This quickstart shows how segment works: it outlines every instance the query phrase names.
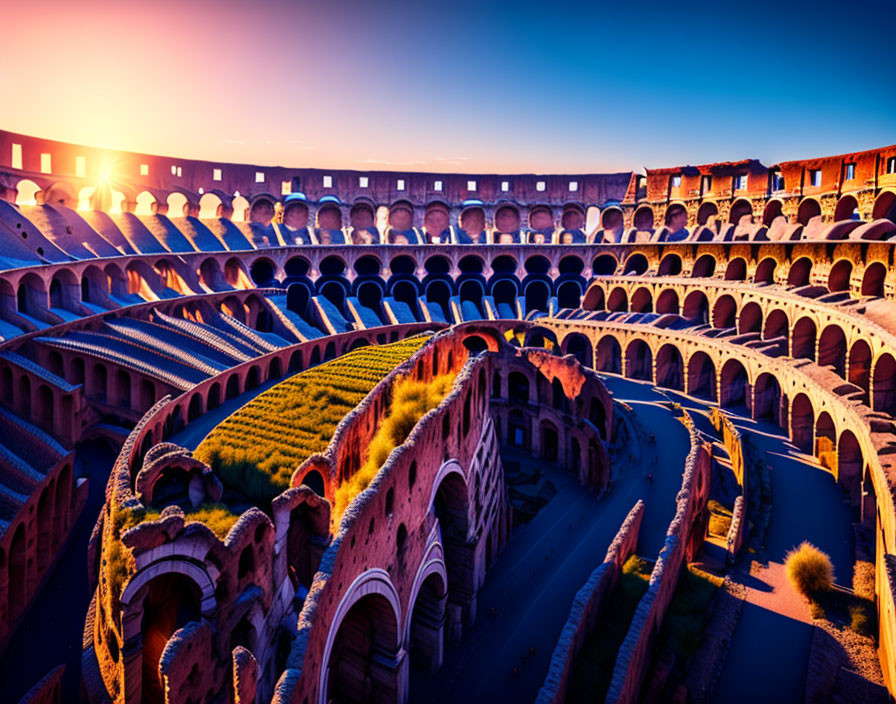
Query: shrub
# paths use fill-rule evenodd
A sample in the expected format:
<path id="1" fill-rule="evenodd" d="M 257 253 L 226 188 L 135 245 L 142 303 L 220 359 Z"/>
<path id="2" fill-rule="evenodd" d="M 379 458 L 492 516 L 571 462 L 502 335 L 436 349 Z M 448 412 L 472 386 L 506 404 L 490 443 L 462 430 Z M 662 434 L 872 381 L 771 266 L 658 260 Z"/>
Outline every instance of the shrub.
<path id="1" fill-rule="evenodd" d="M 861 560 L 855 563 L 853 581 L 853 590 L 858 597 L 872 601 L 875 599 L 875 569 L 873 563 Z"/>
<path id="2" fill-rule="evenodd" d="M 805 540 L 797 547 L 788 552 L 786 558 L 786 570 L 788 578 L 796 590 L 806 597 L 810 597 L 831 589 L 833 582 L 833 568 L 829 556 Z"/>

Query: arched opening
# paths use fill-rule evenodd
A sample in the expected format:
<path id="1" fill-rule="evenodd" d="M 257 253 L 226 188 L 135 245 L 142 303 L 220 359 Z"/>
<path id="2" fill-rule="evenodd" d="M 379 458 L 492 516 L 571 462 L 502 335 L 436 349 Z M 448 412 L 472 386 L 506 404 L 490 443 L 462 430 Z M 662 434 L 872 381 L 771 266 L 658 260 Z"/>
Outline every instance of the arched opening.
<path id="1" fill-rule="evenodd" d="M 380 593 L 373 592 L 360 597 L 350 608 L 340 623 L 334 639 L 326 669 L 328 674 L 325 697 L 328 702 L 364 703 L 387 704 L 398 700 L 400 671 L 396 664 L 400 643 L 396 613 L 388 599 Z"/>
<path id="2" fill-rule="evenodd" d="M 716 265 L 715 257 L 709 254 L 703 254 L 695 262 L 692 271 L 692 278 L 708 278 L 714 276 Z"/>
<path id="3" fill-rule="evenodd" d="M 203 219 L 220 218 L 222 215 L 223 203 L 220 197 L 213 193 L 204 193 L 199 200 L 199 211 L 198 218 Z"/>
<path id="4" fill-rule="evenodd" d="M 770 227 L 778 217 L 783 217 L 783 206 L 780 200 L 770 200 L 766 205 L 763 214 L 763 223 L 766 227 Z"/>
<path id="5" fill-rule="evenodd" d="M 757 419 L 769 419 L 781 426 L 781 400 L 782 396 L 780 384 L 773 374 L 765 372 L 757 377 L 753 394 L 753 417 Z"/>
<path id="6" fill-rule="evenodd" d="M 787 285 L 792 286 L 799 287 L 808 285 L 813 262 L 807 257 L 802 257 L 792 264 L 789 270 L 788 274 Z"/>
<path id="7" fill-rule="evenodd" d="M 868 265 L 863 274 L 861 290 L 861 295 L 871 297 L 883 297 L 885 292 L 885 282 L 887 270 L 885 265 L 880 262 L 875 262 Z"/>
<path id="8" fill-rule="evenodd" d="M 762 310 L 760 305 L 755 302 L 749 302 L 741 310 L 738 321 L 738 330 L 740 334 L 753 333 L 761 334 L 762 330 Z"/>
<path id="9" fill-rule="evenodd" d="M 620 343 L 613 336 L 605 336 L 599 340 L 596 350 L 596 369 L 603 372 L 615 374 L 622 374 L 622 355 Z"/>
<path id="10" fill-rule="evenodd" d="M 754 278 L 754 283 L 763 283 L 770 284 L 774 283 L 774 275 L 777 265 L 776 260 L 770 257 L 767 257 L 759 262 Z"/>
<path id="11" fill-rule="evenodd" d="M 649 263 L 646 256 L 640 253 L 634 253 L 627 258 L 624 265 L 623 275 L 635 275 L 640 276 L 646 273 Z"/>
<path id="12" fill-rule="evenodd" d="M 198 621 L 200 617 L 200 594 L 197 585 L 189 578 L 179 573 L 169 572 L 155 577 L 144 587 L 145 597 L 142 602 L 143 615 L 141 625 L 142 649 L 142 699 L 143 703 L 160 704 L 165 701 L 164 684 L 160 679 L 159 666 L 162 653 L 169 639 L 176 631 L 192 621 Z"/>
<path id="13" fill-rule="evenodd" d="M 819 204 L 814 198 L 806 198 L 799 205 L 797 217 L 797 222 L 805 226 L 814 218 L 821 216 L 822 212 Z"/>
<path id="14" fill-rule="evenodd" d="M 714 202 L 704 202 L 699 208 L 697 214 L 697 224 L 700 226 L 704 226 L 713 227 L 718 214 L 718 209 Z"/>
<path id="15" fill-rule="evenodd" d="M 292 283 L 287 288 L 287 309 L 296 313 L 300 316 L 304 316 L 311 298 L 311 291 L 308 285 L 304 283 Z"/>
<path id="16" fill-rule="evenodd" d="M 467 236 L 475 241 L 479 241 L 483 237 L 486 223 L 485 216 L 483 209 L 479 207 L 469 207 L 462 212 L 459 220 L 461 228 Z"/>
<path id="17" fill-rule="evenodd" d="M 613 255 L 607 254 L 597 256 L 593 261 L 592 266 L 593 275 L 598 276 L 610 276 L 614 275 L 618 267 L 618 261 Z"/>
<path id="18" fill-rule="evenodd" d="M 573 354 L 581 364 L 587 367 L 592 367 L 591 350 L 591 345 L 585 336 L 579 333 L 570 333 L 564 340 L 563 345 L 565 354 Z"/>
<path id="19" fill-rule="evenodd" d="M 641 206 L 635 211 L 633 219 L 633 224 L 636 230 L 641 231 L 652 231 L 654 228 L 654 223 L 655 219 L 653 211 L 649 206 Z"/>
<path id="20" fill-rule="evenodd" d="M 836 431 L 834 423 L 829 413 L 824 411 L 819 414 L 816 422 L 815 433 L 815 455 L 821 466 L 829 470 L 836 476 L 837 470 Z"/>
<path id="21" fill-rule="evenodd" d="M 842 329 L 836 325 L 829 325 L 822 330 L 818 340 L 818 357 L 817 361 L 820 366 L 832 366 L 839 376 L 845 377 L 846 371 L 847 344 L 845 335 Z"/>
<path id="22" fill-rule="evenodd" d="M 473 561 L 470 546 L 467 541 L 469 526 L 469 499 L 467 487 L 461 475 L 455 472 L 448 472 L 441 481 L 435 494 L 433 507 L 439 526 L 445 557 L 445 563 L 448 581 L 447 587 L 449 603 L 457 607 L 454 611 L 458 615 L 465 610 L 472 589 L 473 571 Z"/>
<path id="23" fill-rule="evenodd" d="M 550 296 L 550 288 L 547 282 L 540 280 L 529 281 L 524 292 L 525 298 L 526 312 L 530 312 L 536 310 L 544 312 L 548 312 L 548 303 Z"/>
<path id="24" fill-rule="evenodd" d="M 443 647 L 443 629 L 447 591 L 447 587 L 441 574 L 433 572 L 424 579 L 417 594 L 412 611 L 409 643 L 408 647 L 411 666 L 432 674 L 441 666 Z"/>
<path id="25" fill-rule="evenodd" d="M 770 312 L 765 321 L 762 338 L 766 340 L 782 339 L 786 343 L 789 338 L 789 322 L 786 313 L 779 308 Z"/>
<path id="26" fill-rule="evenodd" d="M 613 312 L 628 312 L 628 297 L 626 289 L 622 287 L 616 287 L 610 293 L 607 302 L 607 310 Z"/>
<path id="27" fill-rule="evenodd" d="M 511 405 L 528 405 L 530 396 L 530 386 L 528 378 L 520 372 L 514 371 L 508 375 L 508 394 Z"/>
<path id="28" fill-rule="evenodd" d="M 346 291 L 344 282 L 341 280 L 330 280 L 320 285 L 320 295 L 326 299 L 341 312 L 345 311 L 344 303 L 345 305 Z"/>
<path id="29" fill-rule="evenodd" d="M 747 264 L 745 259 L 741 257 L 737 257 L 730 260 L 726 268 L 725 280 L 730 281 L 745 281 L 747 273 Z"/>
<path id="30" fill-rule="evenodd" d="M 732 205 L 729 212 L 729 222 L 739 225 L 752 223 L 753 212 L 751 203 L 744 199 L 737 199 Z"/>
<path id="31" fill-rule="evenodd" d="M 656 384 L 659 386 L 676 390 L 684 391 L 684 372 L 683 361 L 681 353 L 675 345 L 669 344 L 665 344 L 658 351 L 656 357 Z"/>
<path id="32" fill-rule="evenodd" d="M 682 261 L 680 256 L 676 254 L 667 254 L 661 259 L 657 273 L 660 276 L 676 276 L 680 274 L 682 270 Z"/>
<path id="33" fill-rule="evenodd" d="M 261 287 L 276 286 L 277 284 L 275 277 L 276 268 L 273 262 L 265 258 L 261 258 L 254 261 L 250 268 L 250 277 L 257 287 Z"/>
<path id="34" fill-rule="evenodd" d="M 838 482 L 845 487 L 849 494 L 853 505 L 858 505 L 860 497 L 860 484 L 862 472 L 864 465 L 864 460 L 858 440 L 852 431 L 844 430 L 841 434 L 837 446 L 837 459 L 836 472 Z"/>
<path id="35" fill-rule="evenodd" d="M 853 220 L 860 220 L 861 218 L 858 209 L 858 203 L 855 197 L 850 195 L 844 195 L 838 200 L 835 210 L 834 217 L 834 221 Z"/>
<path id="36" fill-rule="evenodd" d="M 877 198 L 874 205 L 872 213 L 873 219 L 888 219 L 896 224 L 896 194 L 892 191 L 883 191 Z"/>
<path id="37" fill-rule="evenodd" d="M 848 367 L 848 381 L 862 389 L 862 401 L 865 405 L 869 405 L 871 362 L 872 353 L 869 344 L 865 341 L 860 339 L 855 342 L 849 352 Z"/>
<path id="38" fill-rule="evenodd" d="M 651 292 L 647 288 L 642 287 L 634 291 L 632 295 L 630 309 L 632 312 L 645 313 L 649 313 L 653 312 L 653 304 Z"/>
<path id="39" fill-rule="evenodd" d="M 673 289 L 666 289 L 657 297 L 656 310 L 657 314 L 671 314 L 678 315 L 680 311 L 679 300 L 678 293 Z"/>
<path id="40" fill-rule="evenodd" d="M 828 282 L 828 287 L 831 292 L 849 291 L 851 286 L 850 282 L 853 268 L 852 262 L 846 259 L 841 259 L 835 263 L 830 272 Z"/>
<path id="41" fill-rule="evenodd" d="M 563 309 L 570 309 L 579 308 L 582 294 L 581 286 L 578 281 L 570 281 L 568 280 L 560 284 L 557 288 L 557 294 L 558 308 Z"/>
<path id="42" fill-rule="evenodd" d="M 896 360 L 890 353 L 885 353 L 879 356 L 873 368 L 872 379 L 872 409 L 891 415 L 896 415 Z"/>
<path id="43" fill-rule="evenodd" d="M 742 363 L 734 359 L 730 359 L 723 365 L 720 376 L 720 406 L 725 407 L 741 406 L 746 405 L 748 380 L 747 372 Z"/>
<path id="44" fill-rule="evenodd" d="M 647 343 L 642 340 L 633 340 L 628 346 L 626 350 L 625 363 L 625 376 L 629 378 L 649 381 L 653 379 L 653 360 L 652 353 Z"/>
<path id="45" fill-rule="evenodd" d="M 726 294 L 718 298 L 713 308 L 712 326 L 716 328 L 723 329 L 734 328 L 736 323 L 737 311 L 736 303 L 733 297 Z"/>
<path id="46" fill-rule="evenodd" d="M 185 217 L 189 214 L 189 203 L 187 198 L 183 193 L 177 192 L 172 192 L 167 198 L 167 211 L 168 217 L 176 218 Z"/>
<path id="47" fill-rule="evenodd" d="M 440 279 L 435 279 L 427 284 L 425 296 L 428 304 L 436 305 L 440 308 L 445 320 L 452 320 L 449 309 L 449 302 L 451 295 L 451 288 L 447 281 Z"/>
<path id="48" fill-rule="evenodd" d="M 814 410 L 811 402 L 806 394 L 800 393 L 793 400 L 790 416 L 791 430 L 791 440 L 802 452 L 813 455 L 814 447 Z"/>
<path id="49" fill-rule="evenodd" d="M 683 307 L 682 314 L 684 318 L 699 323 L 708 323 L 709 319 L 709 308 L 708 299 L 705 293 L 701 291 L 693 291 L 686 296 Z"/>
<path id="50" fill-rule="evenodd" d="M 687 393 L 713 402 L 717 401 L 717 381 L 715 364 L 707 353 L 698 351 L 691 356 L 688 362 L 688 372 Z"/>
<path id="51" fill-rule="evenodd" d="M 793 328 L 791 348 L 791 356 L 795 358 L 803 358 L 814 361 L 816 357 L 816 343 L 817 331 L 815 323 L 812 319 L 805 317 L 797 321 Z"/>

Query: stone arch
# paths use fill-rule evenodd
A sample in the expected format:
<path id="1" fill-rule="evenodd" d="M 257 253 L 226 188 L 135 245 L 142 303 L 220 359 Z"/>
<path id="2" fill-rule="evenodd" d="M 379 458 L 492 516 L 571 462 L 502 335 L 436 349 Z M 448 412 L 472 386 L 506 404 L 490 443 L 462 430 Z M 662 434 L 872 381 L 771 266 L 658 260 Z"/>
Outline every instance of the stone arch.
<path id="1" fill-rule="evenodd" d="M 847 342 L 846 337 L 841 327 L 835 324 L 828 324 L 821 332 L 818 338 L 817 363 L 821 366 L 832 366 L 838 375 L 845 378 L 846 374 Z"/>
<path id="2" fill-rule="evenodd" d="M 804 358 L 815 362 L 816 354 L 817 327 L 813 319 L 807 317 L 803 317 L 796 321 L 793 327 L 791 345 L 791 356 L 794 358 Z"/>
<path id="3" fill-rule="evenodd" d="M 586 292 L 581 304 L 581 307 L 585 310 L 593 311 L 596 310 L 604 310 L 606 307 L 605 293 L 602 287 L 597 285 L 592 284 Z"/>
<path id="4" fill-rule="evenodd" d="M 485 231 L 486 227 L 486 220 L 483 208 L 479 206 L 472 206 L 464 209 L 461 214 L 459 221 L 461 229 L 471 238 L 475 241 L 479 240 Z"/>
<path id="5" fill-rule="evenodd" d="M 558 308 L 562 309 L 579 308 L 582 294 L 581 284 L 576 280 L 566 280 L 557 285 L 557 294 Z"/>
<path id="6" fill-rule="evenodd" d="M 790 429 L 791 441 L 803 452 L 814 455 L 814 438 L 815 420 L 813 406 L 808 396 L 804 393 L 800 393 L 795 396 L 791 405 L 790 418 Z"/>
<path id="7" fill-rule="evenodd" d="M 677 254 L 673 253 L 669 253 L 664 255 L 659 265 L 657 273 L 658 276 L 678 276 L 682 270 L 682 258 Z"/>
<path id="8" fill-rule="evenodd" d="M 691 274 L 692 278 L 708 278 L 714 276 L 716 265 L 716 260 L 714 256 L 710 254 L 705 254 L 698 257 L 693 266 Z"/>
<path id="9" fill-rule="evenodd" d="M 867 265 L 863 274 L 861 288 L 861 295 L 872 297 L 883 297 L 885 293 L 885 284 L 887 269 L 883 263 L 879 262 L 874 262 Z"/>
<path id="10" fill-rule="evenodd" d="M 651 291 L 646 287 L 640 287 L 632 293 L 630 307 L 630 311 L 640 313 L 653 313 L 653 301 Z"/>
<path id="11" fill-rule="evenodd" d="M 224 214 L 225 206 L 221 198 L 218 194 L 211 192 L 206 192 L 199 198 L 199 210 L 198 217 L 201 219 L 206 219 L 221 218 Z"/>
<path id="12" fill-rule="evenodd" d="M 896 224 L 896 191 L 887 190 L 880 193 L 877 197 L 873 206 L 872 215 L 873 219 L 888 219 Z"/>
<path id="13" fill-rule="evenodd" d="M 334 614 L 324 648 L 319 682 L 318 703 L 325 704 L 333 700 L 355 702 L 395 702 L 403 685 L 400 679 L 402 670 L 397 666 L 401 645 L 399 630 L 401 612 L 399 596 L 387 572 L 377 567 L 366 571 L 357 577 L 344 594 Z M 369 671 L 369 678 L 379 686 L 373 691 L 366 675 Z M 343 622 L 347 628 L 342 631 Z"/>
<path id="14" fill-rule="evenodd" d="M 871 371 L 871 366 L 872 352 L 869 344 L 863 338 L 855 341 L 849 351 L 848 366 L 848 381 L 862 389 L 862 402 L 867 405 L 869 404 L 869 398 Z"/>
<path id="15" fill-rule="evenodd" d="M 712 226 L 712 220 L 718 216 L 718 208 L 714 202 L 705 202 L 700 205 L 697 214 L 697 226 Z"/>
<path id="16" fill-rule="evenodd" d="M 448 585 L 447 570 L 437 545 L 432 545 L 420 564 L 412 586 L 405 623 L 404 636 L 405 647 L 408 652 L 411 666 L 431 674 L 441 666 L 444 638 L 443 627 L 445 616 Z"/>
<path id="17" fill-rule="evenodd" d="M 851 261 L 845 258 L 837 261 L 831 269 L 828 279 L 828 287 L 831 292 L 838 292 L 849 291 L 851 287 L 851 277 L 853 269 L 853 265 Z"/>
<path id="18" fill-rule="evenodd" d="M 659 314 L 669 314 L 678 315 L 680 312 L 679 297 L 675 289 L 664 289 L 657 298 L 656 305 L 656 312 Z"/>
<path id="19" fill-rule="evenodd" d="M 891 353 L 883 353 L 875 360 L 872 371 L 871 393 L 872 399 L 872 409 L 891 415 L 896 415 L 896 360 Z"/>
<path id="20" fill-rule="evenodd" d="M 853 195 L 843 195 L 837 202 L 834 213 L 834 221 L 853 220 L 861 220 L 858 210 L 858 201 Z"/>
<path id="21" fill-rule="evenodd" d="M 720 406 L 725 407 L 744 405 L 747 403 L 748 375 L 745 367 L 739 360 L 729 359 L 722 367 L 719 380 L 720 392 Z"/>
<path id="22" fill-rule="evenodd" d="M 854 433 L 849 429 L 842 431 L 836 444 L 837 448 L 836 476 L 839 483 L 845 487 L 849 493 L 852 505 L 858 505 L 860 498 L 860 486 L 862 471 L 864 467 L 864 459 L 860 444 Z"/>
<path id="23" fill-rule="evenodd" d="M 563 339 L 561 347 L 563 354 L 572 354 L 583 365 L 587 367 L 592 367 L 592 359 L 591 346 L 586 336 L 581 333 L 570 333 Z"/>
<path id="24" fill-rule="evenodd" d="M 317 211 L 317 226 L 319 230 L 337 231 L 341 230 L 343 226 L 343 222 L 342 211 L 337 203 L 329 202 L 321 204 Z"/>
<path id="25" fill-rule="evenodd" d="M 639 231 L 653 231 L 654 227 L 655 217 L 653 209 L 649 206 L 643 205 L 636 209 L 633 218 L 633 224 L 635 229 Z"/>
<path id="26" fill-rule="evenodd" d="M 762 259 L 757 266 L 754 278 L 754 283 L 766 283 L 770 284 L 774 283 L 774 275 L 777 265 L 777 261 L 771 257 L 767 257 Z"/>
<path id="27" fill-rule="evenodd" d="M 188 215 L 190 205 L 186 195 L 178 191 L 174 191 L 169 194 L 166 201 L 167 205 L 167 213 L 169 217 L 184 217 Z"/>
<path id="28" fill-rule="evenodd" d="M 783 217 L 783 203 L 777 199 L 772 199 L 767 202 L 763 212 L 763 223 L 766 227 L 770 227 L 775 220 L 780 217 Z"/>
<path id="29" fill-rule="evenodd" d="M 753 393 L 753 417 L 757 419 L 767 418 L 781 426 L 781 404 L 782 394 L 780 384 L 773 374 L 765 372 L 757 377 Z"/>
<path id="30" fill-rule="evenodd" d="M 697 351 L 691 355 L 688 361 L 687 386 L 687 393 L 713 402 L 717 401 L 717 389 L 718 385 L 715 364 L 708 353 L 701 351 Z"/>
<path id="31" fill-rule="evenodd" d="M 685 298 L 681 313 L 684 318 L 706 324 L 709 320 L 709 305 L 707 296 L 703 291 L 695 290 L 689 293 Z"/>
<path id="32" fill-rule="evenodd" d="M 783 338 L 786 343 L 789 339 L 789 320 L 787 315 L 783 310 L 777 309 L 773 309 L 767 316 L 764 324 L 762 338 L 768 340 L 779 338 Z"/>
<path id="33" fill-rule="evenodd" d="M 600 371 L 608 373 L 618 374 L 622 374 L 622 355 L 621 346 L 618 340 L 614 337 L 610 335 L 606 335 L 597 342 L 595 353 L 595 368 Z"/>
<path id="34" fill-rule="evenodd" d="M 630 342 L 627 347 L 625 353 L 625 376 L 628 378 L 653 381 L 653 354 L 648 344 L 644 340 L 636 339 Z"/>
<path id="35" fill-rule="evenodd" d="M 745 281 L 747 274 L 747 262 L 742 256 L 730 259 L 726 268 L 725 277 L 725 281 Z"/>
<path id="36" fill-rule="evenodd" d="M 722 329 L 735 328 L 737 320 L 737 305 L 733 296 L 726 294 L 719 297 L 715 302 L 712 313 L 712 327 Z"/>
<path id="37" fill-rule="evenodd" d="M 607 301 L 606 307 L 608 311 L 615 312 L 628 312 L 628 295 L 627 291 L 624 287 L 620 286 L 610 291 Z"/>
<path id="38" fill-rule="evenodd" d="M 649 267 L 649 263 L 647 258 L 644 254 L 637 252 L 630 255 L 625 261 L 623 272 L 623 275 L 632 275 L 639 276 L 644 275 Z"/>
<path id="39" fill-rule="evenodd" d="M 231 218 L 233 222 L 246 222 L 250 208 L 249 201 L 237 192 L 231 202 L 231 207 L 233 211 Z"/>
<path id="40" fill-rule="evenodd" d="M 753 333 L 757 333 L 761 335 L 763 323 L 762 308 L 757 302 L 752 301 L 743 306 L 738 317 L 738 331 L 740 334 Z"/>
<path id="41" fill-rule="evenodd" d="M 665 344 L 658 351 L 656 357 L 656 385 L 680 391 L 684 391 L 684 368 L 682 355 L 677 346 L 672 344 Z"/>
<path id="42" fill-rule="evenodd" d="M 812 260 L 808 257 L 801 257 L 791 264 L 788 272 L 787 285 L 792 286 L 799 287 L 808 285 L 812 268 Z"/>
<path id="43" fill-rule="evenodd" d="M 611 254 L 604 254 L 596 256 L 592 263 L 592 271 L 595 276 L 610 276 L 614 275 L 618 268 L 619 264 L 617 258 Z"/>
<path id="44" fill-rule="evenodd" d="M 17 183 L 15 205 L 35 206 L 43 203 L 43 190 L 38 184 L 31 180 L 27 179 L 22 179 Z"/>
<path id="45" fill-rule="evenodd" d="M 836 430 L 833 419 L 827 411 L 821 411 L 816 419 L 815 430 L 815 444 L 814 453 L 820 465 L 827 469 L 831 470 L 835 477 L 837 473 Z"/>
<path id="46" fill-rule="evenodd" d="M 822 215 L 822 210 L 818 201 L 811 197 L 807 197 L 800 202 L 797 215 L 797 222 L 805 226 L 814 218 Z"/>
<path id="47" fill-rule="evenodd" d="M 752 223 L 753 217 L 753 209 L 751 204 L 748 200 L 741 198 L 732 203 L 729 213 L 729 222 L 738 225 L 744 224 L 741 222 L 745 217 L 749 217 L 748 223 Z"/>

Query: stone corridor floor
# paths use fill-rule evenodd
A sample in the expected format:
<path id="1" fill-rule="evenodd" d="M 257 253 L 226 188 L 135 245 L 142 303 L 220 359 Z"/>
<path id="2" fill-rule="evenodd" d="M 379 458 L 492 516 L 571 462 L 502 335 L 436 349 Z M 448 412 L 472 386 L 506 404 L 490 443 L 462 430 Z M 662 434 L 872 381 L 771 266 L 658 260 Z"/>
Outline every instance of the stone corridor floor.
<path id="1" fill-rule="evenodd" d="M 412 670 L 410 684 L 411 702 L 532 702 L 542 685 L 554 647 L 575 595 L 596 566 L 601 562 L 622 521 L 638 499 L 645 499 L 646 510 L 639 537 L 638 553 L 654 558 L 661 548 L 667 527 L 674 513 L 674 499 L 681 485 L 681 471 L 690 446 L 685 427 L 653 399 L 633 399 L 633 406 L 643 426 L 667 429 L 655 446 L 643 447 L 639 464 L 622 467 L 612 491 L 601 499 L 562 470 L 548 470 L 559 492 L 530 523 L 518 528 L 491 568 L 479 596 L 476 623 L 466 629 L 461 644 L 446 645 L 443 665 L 433 677 Z M 645 478 L 648 471 L 655 475 L 652 483 Z M 662 448 L 662 464 L 658 461 L 657 448 Z"/>

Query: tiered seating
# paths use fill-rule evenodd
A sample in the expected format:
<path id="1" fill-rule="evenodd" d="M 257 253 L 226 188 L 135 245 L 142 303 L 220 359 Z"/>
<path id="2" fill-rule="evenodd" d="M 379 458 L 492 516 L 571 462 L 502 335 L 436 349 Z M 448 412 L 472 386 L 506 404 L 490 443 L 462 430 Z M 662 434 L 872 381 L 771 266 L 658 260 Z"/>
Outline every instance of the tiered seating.
<path id="1" fill-rule="evenodd" d="M 353 318 L 357 329 L 367 329 L 384 325 L 378 313 L 372 309 L 362 305 L 358 299 L 354 297 L 347 298 L 347 307 Z"/>
<path id="2" fill-rule="evenodd" d="M 266 298 L 271 303 L 271 307 L 274 314 L 277 315 L 286 328 L 295 335 L 296 341 L 305 341 L 324 336 L 323 333 L 315 326 L 310 323 L 293 311 L 289 310 L 287 306 L 287 299 L 286 295 L 273 295 Z"/>

